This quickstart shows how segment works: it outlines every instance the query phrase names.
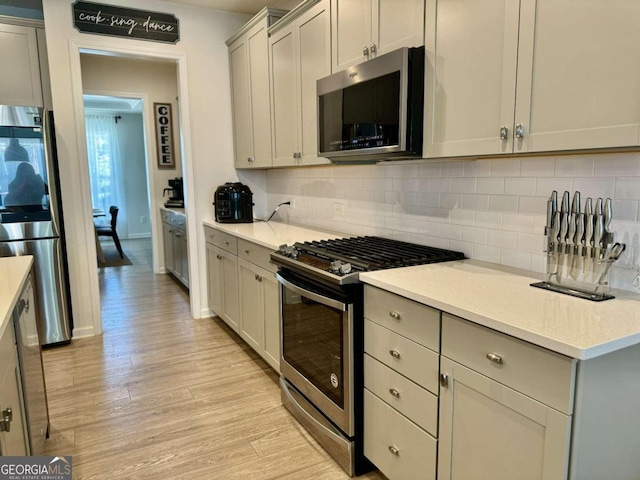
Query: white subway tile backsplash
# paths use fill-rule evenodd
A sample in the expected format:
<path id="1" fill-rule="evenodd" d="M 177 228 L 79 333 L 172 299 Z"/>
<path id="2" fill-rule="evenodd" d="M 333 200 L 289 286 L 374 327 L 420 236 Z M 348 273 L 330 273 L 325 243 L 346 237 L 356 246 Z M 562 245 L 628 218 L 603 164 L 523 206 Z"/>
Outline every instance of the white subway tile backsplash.
<path id="1" fill-rule="evenodd" d="M 515 214 L 511 214 L 505 213 L 502 217 L 502 229 L 517 232 L 529 233 L 533 232 L 534 216 L 530 215 Z"/>
<path id="2" fill-rule="evenodd" d="M 489 229 L 487 236 L 487 244 L 491 246 L 502 248 L 511 249 L 515 250 L 517 246 L 517 232 L 512 232 L 500 230 L 493 230 Z"/>
<path id="3" fill-rule="evenodd" d="M 593 155 L 570 155 L 566 156 L 557 157 L 555 164 L 555 177 L 578 177 L 593 176 L 594 164 L 594 159 Z"/>
<path id="4" fill-rule="evenodd" d="M 640 177 L 619 177 L 615 179 L 615 199 L 634 200 L 640 200 Z M 609 196 L 614 196 L 613 194 Z"/>
<path id="5" fill-rule="evenodd" d="M 515 177 L 520 176 L 521 168 L 521 160 L 512 158 L 497 159 L 491 160 L 491 176 L 496 177 Z"/>
<path id="6" fill-rule="evenodd" d="M 493 212 L 485 212 L 477 211 L 476 214 L 476 218 L 475 225 L 479 227 L 498 229 L 502 229 L 502 214 Z"/>
<path id="7" fill-rule="evenodd" d="M 505 179 L 504 189 L 504 193 L 508 195 L 531 195 L 529 196 L 535 195 L 536 187 L 536 178 L 526 178 L 512 177 Z"/>
<path id="8" fill-rule="evenodd" d="M 462 232 L 462 240 L 466 242 L 481 244 L 487 244 L 488 233 L 487 229 L 483 228 L 468 226 L 464 226 Z"/>
<path id="9" fill-rule="evenodd" d="M 519 207 L 519 197 L 515 196 L 499 195 L 489 195 L 489 210 L 494 211 L 517 212 Z"/>
<path id="10" fill-rule="evenodd" d="M 559 193 L 581 191 L 583 200 L 587 197 L 613 198 L 613 216 L 612 229 L 616 234 L 615 240 L 627 243 L 627 250 L 612 269 L 612 285 L 628 289 L 640 256 L 640 153 L 615 153 L 594 155 L 511 158 L 415 163 L 388 163 L 377 165 L 326 166 L 268 170 L 266 174 L 267 210 L 271 211 L 280 202 L 295 198 L 296 209 L 281 209 L 275 218 L 284 221 L 351 235 L 377 235 L 462 251 L 471 258 L 543 273 L 546 259 L 543 253 L 545 241 L 546 203 L 553 189 Z M 338 217 L 334 212 L 335 200 L 344 203 L 344 214 Z"/>
<path id="11" fill-rule="evenodd" d="M 595 176 L 600 176 L 604 177 L 613 176 L 640 176 L 640 153 L 636 152 L 631 153 L 603 154 L 595 156 Z"/>
<path id="12" fill-rule="evenodd" d="M 476 189 L 476 193 L 481 194 L 503 194 L 505 189 L 505 178 L 487 177 L 489 178 L 481 178 L 477 179 Z"/>
<path id="13" fill-rule="evenodd" d="M 524 177 L 553 177 L 555 170 L 555 157 L 531 157 L 529 158 L 525 158 L 521 160 L 521 175 Z"/>
<path id="14" fill-rule="evenodd" d="M 463 194 L 463 208 L 469 210 L 488 210 L 489 204 L 489 195 L 471 194 Z"/>
<path id="15" fill-rule="evenodd" d="M 477 178 L 452 178 L 452 186 L 451 191 L 454 193 L 476 193 L 476 186 Z"/>
<path id="16" fill-rule="evenodd" d="M 477 178 L 482 177 L 487 177 L 491 175 L 491 160 L 477 160 L 473 161 L 468 161 L 463 164 L 464 172 L 465 177 Z"/>

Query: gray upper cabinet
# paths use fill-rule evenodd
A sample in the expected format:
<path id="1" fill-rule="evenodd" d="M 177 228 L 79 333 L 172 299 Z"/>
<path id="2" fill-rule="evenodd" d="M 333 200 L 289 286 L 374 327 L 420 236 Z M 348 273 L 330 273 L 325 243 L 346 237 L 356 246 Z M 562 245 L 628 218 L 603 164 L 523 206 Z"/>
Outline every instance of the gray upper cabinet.
<path id="1" fill-rule="evenodd" d="M 331 73 L 330 58 L 330 21 L 328 0 L 312 0 L 303 3 L 270 29 L 269 50 L 271 69 L 273 144 L 273 166 L 298 166 L 330 163 L 327 159 L 318 157 L 318 141 L 316 81 Z"/>
<path id="2" fill-rule="evenodd" d="M 640 3 L 631 1 L 614 2 L 592 1 L 586 9 L 580 0 L 523 0 L 516 2 L 505 0 L 426 0 L 427 58 L 425 108 L 425 157 L 467 156 L 621 147 L 639 145 L 640 134 L 640 58 L 635 52 L 640 41 L 640 33 L 631 19 L 640 17 Z"/>
<path id="3" fill-rule="evenodd" d="M 332 70 L 335 72 L 399 48 L 424 45 L 424 0 L 331 0 L 332 32 Z"/>
<path id="4" fill-rule="evenodd" d="M 228 40 L 231 82 L 232 88 L 232 103 L 235 161 L 236 168 L 263 168 L 272 166 L 270 98 L 269 84 L 268 45 L 267 29 L 276 20 L 284 15 L 284 11 L 265 8 L 232 37 Z"/>
<path id="5" fill-rule="evenodd" d="M 11 105 L 38 106 L 44 106 L 43 100 L 39 60 L 37 31 L 34 27 L 9 24 L 0 24 L 0 63 L 3 67 L 0 77 L 0 104 Z M 46 63 L 46 50 L 43 59 Z"/>

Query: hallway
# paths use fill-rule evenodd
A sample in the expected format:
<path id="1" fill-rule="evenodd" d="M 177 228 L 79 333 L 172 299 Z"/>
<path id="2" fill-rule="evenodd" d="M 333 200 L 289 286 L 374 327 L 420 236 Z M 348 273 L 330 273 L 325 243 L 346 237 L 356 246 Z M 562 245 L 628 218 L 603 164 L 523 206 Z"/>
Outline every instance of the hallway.
<path id="1" fill-rule="evenodd" d="M 153 275 L 151 268 L 150 241 L 136 239 L 123 242 L 125 252 L 134 264 L 130 266 L 104 268 L 99 271 L 104 334 L 93 338 L 73 340 L 72 345 L 44 350 L 44 358 L 52 431 L 48 455 L 73 455 L 73 478 L 131 479 L 136 478 L 208 479 L 237 479 L 302 478 L 344 479 L 348 477 L 281 406 L 276 374 L 243 342 L 218 319 L 191 319 L 187 292 L 167 275 Z"/>

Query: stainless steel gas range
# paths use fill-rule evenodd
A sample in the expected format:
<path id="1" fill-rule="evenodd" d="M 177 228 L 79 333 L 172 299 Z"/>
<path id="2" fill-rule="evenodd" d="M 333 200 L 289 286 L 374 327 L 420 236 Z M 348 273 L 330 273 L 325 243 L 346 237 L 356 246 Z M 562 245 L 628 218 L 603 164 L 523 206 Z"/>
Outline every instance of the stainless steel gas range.
<path id="1" fill-rule="evenodd" d="M 280 367 L 283 404 L 311 433 L 350 475 L 359 475 L 373 468 L 363 455 L 363 368 L 364 346 L 363 287 L 359 279 L 360 272 L 463 259 L 463 253 L 377 237 L 353 237 L 340 239 L 284 245 L 270 256 L 279 269 L 276 275 L 280 285 L 281 351 Z"/>

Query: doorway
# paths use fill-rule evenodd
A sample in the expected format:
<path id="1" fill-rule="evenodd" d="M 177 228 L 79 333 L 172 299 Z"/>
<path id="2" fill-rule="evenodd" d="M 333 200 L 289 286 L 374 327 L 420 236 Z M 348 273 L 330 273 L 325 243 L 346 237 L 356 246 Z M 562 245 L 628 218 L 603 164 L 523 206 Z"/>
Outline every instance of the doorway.
<path id="1" fill-rule="evenodd" d="M 147 245 L 152 258 L 149 197 L 147 171 L 146 167 L 148 155 L 146 151 L 143 118 L 143 102 L 142 98 L 84 94 L 83 98 L 84 102 L 85 124 L 87 135 L 87 156 L 94 222 L 97 226 L 97 232 L 102 232 L 97 245 L 99 249 L 98 260 L 100 267 L 124 266 L 132 263 L 130 257 L 122 246 L 125 240 L 140 239 L 139 245 Z"/>

